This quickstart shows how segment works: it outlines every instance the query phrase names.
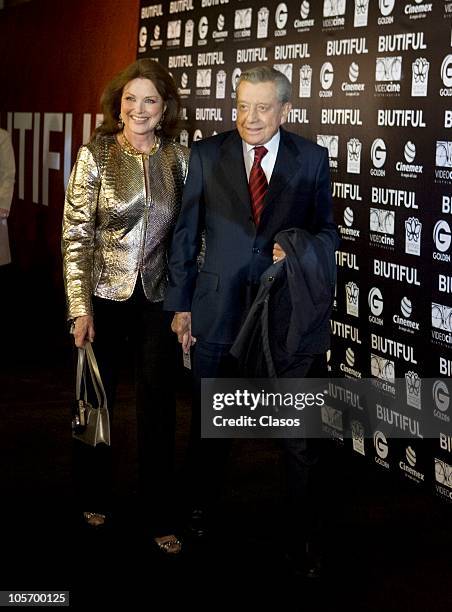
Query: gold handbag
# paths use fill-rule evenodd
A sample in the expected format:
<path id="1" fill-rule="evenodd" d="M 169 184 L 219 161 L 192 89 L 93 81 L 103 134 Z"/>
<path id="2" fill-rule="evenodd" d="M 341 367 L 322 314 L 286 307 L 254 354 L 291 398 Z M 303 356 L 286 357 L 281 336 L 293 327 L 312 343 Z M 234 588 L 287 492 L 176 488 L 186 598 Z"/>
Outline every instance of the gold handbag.
<path id="1" fill-rule="evenodd" d="M 92 446 L 102 443 L 110 446 L 110 425 L 107 398 L 91 343 L 87 342 L 84 348 L 78 348 L 78 355 L 76 381 L 76 408 L 72 423 L 72 434 L 73 438 Z M 88 376 L 95 393 L 96 405 L 88 402 L 87 390 Z M 82 386 L 84 391 L 82 398 Z"/>

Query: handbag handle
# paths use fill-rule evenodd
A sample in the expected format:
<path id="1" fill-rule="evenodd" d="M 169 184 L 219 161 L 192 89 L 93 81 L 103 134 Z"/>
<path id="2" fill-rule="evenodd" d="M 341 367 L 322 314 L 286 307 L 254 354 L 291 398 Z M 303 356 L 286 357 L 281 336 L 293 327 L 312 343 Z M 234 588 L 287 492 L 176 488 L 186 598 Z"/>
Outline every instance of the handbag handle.
<path id="1" fill-rule="evenodd" d="M 94 389 L 98 402 L 99 409 L 103 407 L 107 408 L 107 398 L 100 374 L 98 366 L 91 343 L 86 341 L 85 348 L 78 348 L 78 356 L 76 382 L 76 399 L 79 400 L 81 395 L 81 390 L 82 380 L 84 383 L 84 398 L 87 402 L 87 392 L 86 375 L 85 358 L 88 365 Z"/>

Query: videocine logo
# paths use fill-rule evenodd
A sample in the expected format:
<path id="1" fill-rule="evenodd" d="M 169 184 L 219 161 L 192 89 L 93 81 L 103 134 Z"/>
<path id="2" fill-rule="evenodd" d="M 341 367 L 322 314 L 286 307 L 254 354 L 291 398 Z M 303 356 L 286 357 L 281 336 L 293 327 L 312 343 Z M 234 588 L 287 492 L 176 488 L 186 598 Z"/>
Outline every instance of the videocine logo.
<path id="1" fill-rule="evenodd" d="M 354 420 L 349 424 L 351 425 L 352 445 L 354 451 L 359 453 L 365 457 L 365 431 L 364 427 L 360 421 Z"/>
<path id="2" fill-rule="evenodd" d="M 428 89 L 428 79 L 429 73 L 430 63 L 427 59 L 423 58 L 417 58 L 412 64 L 412 76 L 411 97 L 426 97 Z"/>
<path id="3" fill-rule="evenodd" d="M 421 379 L 417 373 L 411 370 L 405 373 L 406 388 L 407 404 L 408 405 L 419 410 L 421 409 Z"/>
<path id="4" fill-rule="evenodd" d="M 449 488 L 452 488 L 452 466 L 441 460 L 435 457 L 435 478 L 436 482 Z M 446 491 L 442 491 L 440 486 L 438 491 L 443 495 L 449 498 L 452 497 L 450 493 Z"/>
<path id="5" fill-rule="evenodd" d="M 234 19 L 234 37 L 243 39 L 244 38 L 249 38 L 251 35 L 252 8 L 247 8 L 243 9 L 239 9 L 235 10 Z"/>
<path id="6" fill-rule="evenodd" d="M 386 161 L 386 146 L 385 142 L 380 138 L 378 138 L 373 141 L 371 148 L 371 158 L 374 168 L 370 169 L 370 174 L 374 176 L 385 176 L 385 171 L 383 167 Z"/>
<path id="7" fill-rule="evenodd" d="M 269 12 L 269 10 L 265 7 L 261 7 L 258 12 L 258 17 L 257 22 L 258 20 L 257 31 L 257 38 L 259 39 L 268 37 Z"/>
<path id="8" fill-rule="evenodd" d="M 443 220 L 439 220 L 435 225 L 433 231 L 433 239 L 436 247 L 436 251 L 433 251 L 433 259 L 446 262 L 451 262 L 451 257 L 447 252 L 450 248 L 452 239 L 450 227 L 447 221 Z"/>
<path id="9" fill-rule="evenodd" d="M 274 36 L 277 37 L 285 36 L 287 32 L 285 28 L 288 20 L 288 9 L 286 3 L 279 3 L 276 9 L 275 16 L 275 24 L 277 29 L 274 32 Z"/>
<path id="10" fill-rule="evenodd" d="M 369 0 L 355 0 L 354 25 L 354 27 L 366 27 L 368 22 Z"/>
<path id="11" fill-rule="evenodd" d="M 382 314 L 384 305 L 383 296 L 379 288 L 375 287 L 372 287 L 369 292 L 368 299 L 368 304 L 372 314 L 368 318 L 369 322 L 377 325 L 384 326 L 384 321 L 380 315 Z"/>
<path id="12" fill-rule="evenodd" d="M 312 66 L 305 64 L 300 68 L 299 77 L 300 75 L 299 86 L 299 98 L 311 98 L 312 73 Z"/>
<path id="13" fill-rule="evenodd" d="M 322 66 L 320 72 L 320 81 L 322 89 L 319 93 L 319 97 L 332 97 L 333 93 L 330 90 L 334 80 L 334 70 L 332 64 L 329 62 L 325 62 Z"/>
<path id="14" fill-rule="evenodd" d="M 204 96 L 210 95 L 211 79 L 212 73 L 212 69 L 197 69 L 196 78 L 196 87 L 198 88 L 195 95 Z"/>
<path id="15" fill-rule="evenodd" d="M 301 19 L 297 18 L 294 22 L 294 27 L 297 31 L 299 33 L 305 32 L 315 25 L 315 19 L 309 19 L 310 7 L 310 3 L 306 0 L 302 0 L 300 7 L 300 15 Z"/>
<path id="16" fill-rule="evenodd" d="M 175 46 L 179 46 L 180 42 L 182 21 L 180 19 L 178 20 L 168 21 L 167 26 L 167 46 L 170 47 Z"/>
<path id="17" fill-rule="evenodd" d="M 452 345 L 452 307 L 437 303 L 432 302 L 431 307 L 432 340 L 432 341 L 448 348 Z"/>
<path id="18" fill-rule="evenodd" d="M 371 375 L 376 378 L 388 383 L 393 384 L 395 383 L 395 374 L 394 361 L 376 354 L 372 353 L 370 354 L 371 360 Z"/>
<path id="19" fill-rule="evenodd" d="M 435 406 L 433 413 L 436 418 L 444 422 L 450 423 L 450 417 L 447 413 L 450 405 L 450 397 L 449 390 L 446 384 L 443 380 L 438 380 L 433 384 L 432 391 L 433 399 Z"/>
<path id="20" fill-rule="evenodd" d="M 360 165 L 361 159 L 362 143 L 356 138 L 351 138 L 347 143 L 347 172 L 349 173 L 360 174 Z"/>
<path id="21" fill-rule="evenodd" d="M 337 169 L 338 165 L 337 159 L 338 155 L 338 149 L 339 137 L 336 135 L 317 135 L 317 144 L 324 147 L 328 149 L 329 160 L 330 168 Z"/>
<path id="22" fill-rule="evenodd" d="M 405 253 L 412 255 L 420 256 L 421 240 L 422 223 L 417 218 L 413 217 L 409 217 L 405 222 Z"/>
<path id="23" fill-rule="evenodd" d="M 402 59 L 401 55 L 396 57 L 377 57 L 376 61 L 375 78 L 376 82 L 375 87 L 375 93 L 380 94 L 399 94 L 401 87 L 399 81 L 401 81 L 402 75 Z"/>
<path id="24" fill-rule="evenodd" d="M 440 180 L 440 182 L 448 182 L 452 181 L 452 165 L 452 141 L 436 141 L 435 174 L 435 178 Z M 439 168 L 446 168 L 444 169 L 437 169 Z"/>
<path id="25" fill-rule="evenodd" d="M 356 283 L 351 281 L 345 284 L 346 300 L 346 310 L 347 314 L 355 317 L 359 317 L 359 288 Z"/>
<path id="26" fill-rule="evenodd" d="M 394 238 L 395 226 L 395 211 L 384 209 L 370 208 L 369 217 L 369 227 L 370 231 L 369 238 L 371 243 L 374 244 L 384 246 L 394 247 L 395 242 Z"/>

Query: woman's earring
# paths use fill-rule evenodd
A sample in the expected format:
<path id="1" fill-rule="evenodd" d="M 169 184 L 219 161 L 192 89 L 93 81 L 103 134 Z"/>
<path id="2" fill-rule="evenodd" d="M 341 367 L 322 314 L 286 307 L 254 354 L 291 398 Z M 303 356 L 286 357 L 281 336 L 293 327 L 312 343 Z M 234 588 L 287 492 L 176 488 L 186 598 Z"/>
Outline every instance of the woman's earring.
<path id="1" fill-rule="evenodd" d="M 119 114 L 119 118 L 118 122 L 117 126 L 118 124 L 119 129 L 123 129 L 124 125 L 124 124 L 121 114 Z"/>

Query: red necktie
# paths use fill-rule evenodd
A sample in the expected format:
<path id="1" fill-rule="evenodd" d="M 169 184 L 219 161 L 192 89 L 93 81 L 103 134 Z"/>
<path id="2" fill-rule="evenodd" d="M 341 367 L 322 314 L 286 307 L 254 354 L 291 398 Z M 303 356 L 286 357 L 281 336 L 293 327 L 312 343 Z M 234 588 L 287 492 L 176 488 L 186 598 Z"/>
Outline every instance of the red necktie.
<path id="1" fill-rule="evenodd" d="M 264 172 L 261 166 L 261 161 L 268 151 L 264 146 L 256 146 L 254 149 L 254 162 L 250 172 L 249 183 L 249 188 L 253 218 L 256 226 L 258 226 L 260 218 L 263 208 L 264 200 L 268 187 L 268 183 Z"/>

